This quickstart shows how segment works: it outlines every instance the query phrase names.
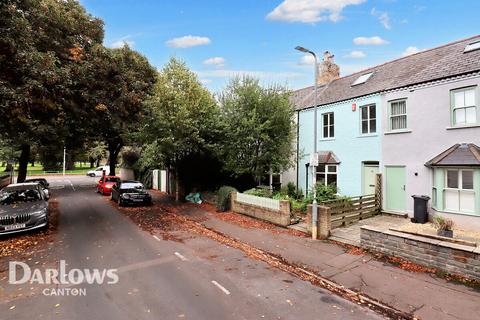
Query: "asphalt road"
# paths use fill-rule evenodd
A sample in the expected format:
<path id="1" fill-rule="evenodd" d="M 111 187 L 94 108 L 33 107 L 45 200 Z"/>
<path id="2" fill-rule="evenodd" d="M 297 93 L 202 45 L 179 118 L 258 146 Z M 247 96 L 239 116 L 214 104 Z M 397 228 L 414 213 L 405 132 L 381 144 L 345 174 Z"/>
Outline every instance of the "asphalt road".
<path id="1" fill-rule="evenodd" d="M 378 315 L 286 273 L 270 268 L 267 264 L 245 257 L 241 251 L 225 246 L 205 237 L 183 234 L 184 242 L 166 241 L 143 231 L 110 204 L 108 200 L 94 192 L 93 185 L 98 178 L 71 176 L 48 178 L 51 184 L 52 196 L 59 201 L 61 215 L 56 253 L 57 260 L 66 260 L 67 269 L 118 269 L 119 282 L 115 284 L 88 284 L 84 282 L 68 288 L 86 289 L 86 296 L 52 296 L 41 293 L 45 288 L 50 295 L 55 286 L 34 284 L 18 285 L 1 283 L 11 292 L 17 293 L 17 297 L 0 301 L 0 319 L 90 319 L 94 320 L 119 319 L 336 319 L 380 319 Z M 34 267 L 35 259 L 24 261 Z M 55 261 L 48 267 L 57 267 Z M 41 271 L 47 266 L 40 266 Z"/>

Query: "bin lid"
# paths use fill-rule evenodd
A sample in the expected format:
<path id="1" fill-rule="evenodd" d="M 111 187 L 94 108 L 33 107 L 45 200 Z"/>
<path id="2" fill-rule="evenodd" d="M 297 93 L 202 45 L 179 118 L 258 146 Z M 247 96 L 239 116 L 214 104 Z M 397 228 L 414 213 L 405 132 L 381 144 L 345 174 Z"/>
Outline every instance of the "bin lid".
<path id="1" fill-rule="evenodd" d="M 431 199 L 429 196 L 425 195 L 412 195 L 412 198 L 417 199 L 427 200 L 427 201 Z"/>

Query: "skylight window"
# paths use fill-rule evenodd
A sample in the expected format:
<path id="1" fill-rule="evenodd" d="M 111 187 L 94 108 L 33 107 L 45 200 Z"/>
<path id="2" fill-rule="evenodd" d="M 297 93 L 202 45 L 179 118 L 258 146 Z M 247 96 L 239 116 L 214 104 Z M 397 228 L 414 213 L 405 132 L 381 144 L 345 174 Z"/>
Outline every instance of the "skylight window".
<path id="1" fill-rule="evenodd" d="M 475 42 L 470 43 L 465 47 L 464 52 L 464 53 L 480 49 L 480 41 L 477 41 Z"/>
<path id="2" fill-rule="evenodd" d="M 352 84 L 352 86 L 353 86 L 365 83 L 373 74 L 373 72 L 369 72 L 371 73 L 364 74 L 357 78 Z"/>

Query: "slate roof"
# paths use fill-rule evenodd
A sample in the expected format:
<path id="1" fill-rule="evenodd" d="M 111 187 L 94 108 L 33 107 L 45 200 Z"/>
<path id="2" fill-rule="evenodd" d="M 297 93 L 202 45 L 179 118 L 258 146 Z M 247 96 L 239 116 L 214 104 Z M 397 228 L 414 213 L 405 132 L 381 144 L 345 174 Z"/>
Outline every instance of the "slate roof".
<path id="1" fill-rule="evenodd" d="M 456 144 L 435 157 L 426 163 L 425 165 L 430 167 L 433 166 L 480 166 L 480 148 L 474 144 L 461 143 L 463 144 Z"/>
<path id="2" fill-rule="evenodd" d="M 329 151 L 319 151 L 318 154 L 318 163 L 321 164 L 339 164 L 340 162 L 338 158 L 333 152 Z"/>
<path id="3" fill-rule="evenodd" d="M 480 71 L 480 49 L 464 53 L 465 46 L 480 39 L 480 34 L 472 37 L 447 44 L 375 66 L 353 74 L 332 81 L 329 85 L 318 87 L 318 105 L 328 104 L 384 91 L 432 81 L 470 73 Z M 291 99 L 297 110 L 312 107 L 314 103 L 314 86 L 293 91 Z M 374 74 L 364 83 L 353 87 L 352 83 L 360 76 L 371 72 Z"/>

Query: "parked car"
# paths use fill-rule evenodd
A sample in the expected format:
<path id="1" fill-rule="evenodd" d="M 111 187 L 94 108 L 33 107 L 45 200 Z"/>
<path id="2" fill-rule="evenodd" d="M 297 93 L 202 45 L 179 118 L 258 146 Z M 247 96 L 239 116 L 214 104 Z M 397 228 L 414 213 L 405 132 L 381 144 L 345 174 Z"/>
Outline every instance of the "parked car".
<path id="1" fill-rule="evenodd" d="M 87 172 L 87 176 L 94 177 L 99 177 L 103 175 L 103 172 L 104 170 L 106 175 L 110 175 L 110 166 L 106 166 L 108 165 L 104 166 L 101 166 L 93 170 L 91 170 Z"/>
<path id="2" fill-rule="evenodd" d="M 143 184 L 137 181 L 128 180 L 124 181 L 121 181 L 114 185 L 112 189 L 111 196 L 111 200 L 118 202 L 119 206 L 123 206 L 129 204 L 137 204 L 150 205 L 152 202 L 152 198 L 150 194 L 146 190 Z"/>
<path id="3" fill-rule="evenodd" d="M 49 189 L 49 185 L 48 181 L 44 178 L 32 178 L 24 180 L 24 183 L 38 183 L 45 189 Z"/>
<path id="4" fill-rule="evenodd" d="M 121 181 L 120 177 L 114 176 L 105 176 L 100 179 L 97 184 L 97 192 L 102 194 L 103 195 L 110 195 L 111 193 L 112 188 L 116 183 Z"/>
<path id="5" fill-rule="evenodd" d="M 48 227 L 49 215 L 47 197 L 42 186 L 38 183 L 20 183 L 18 184 L 11 184 L 0 191 L 0 235 L 22 232 L 30 230 Z"/>

